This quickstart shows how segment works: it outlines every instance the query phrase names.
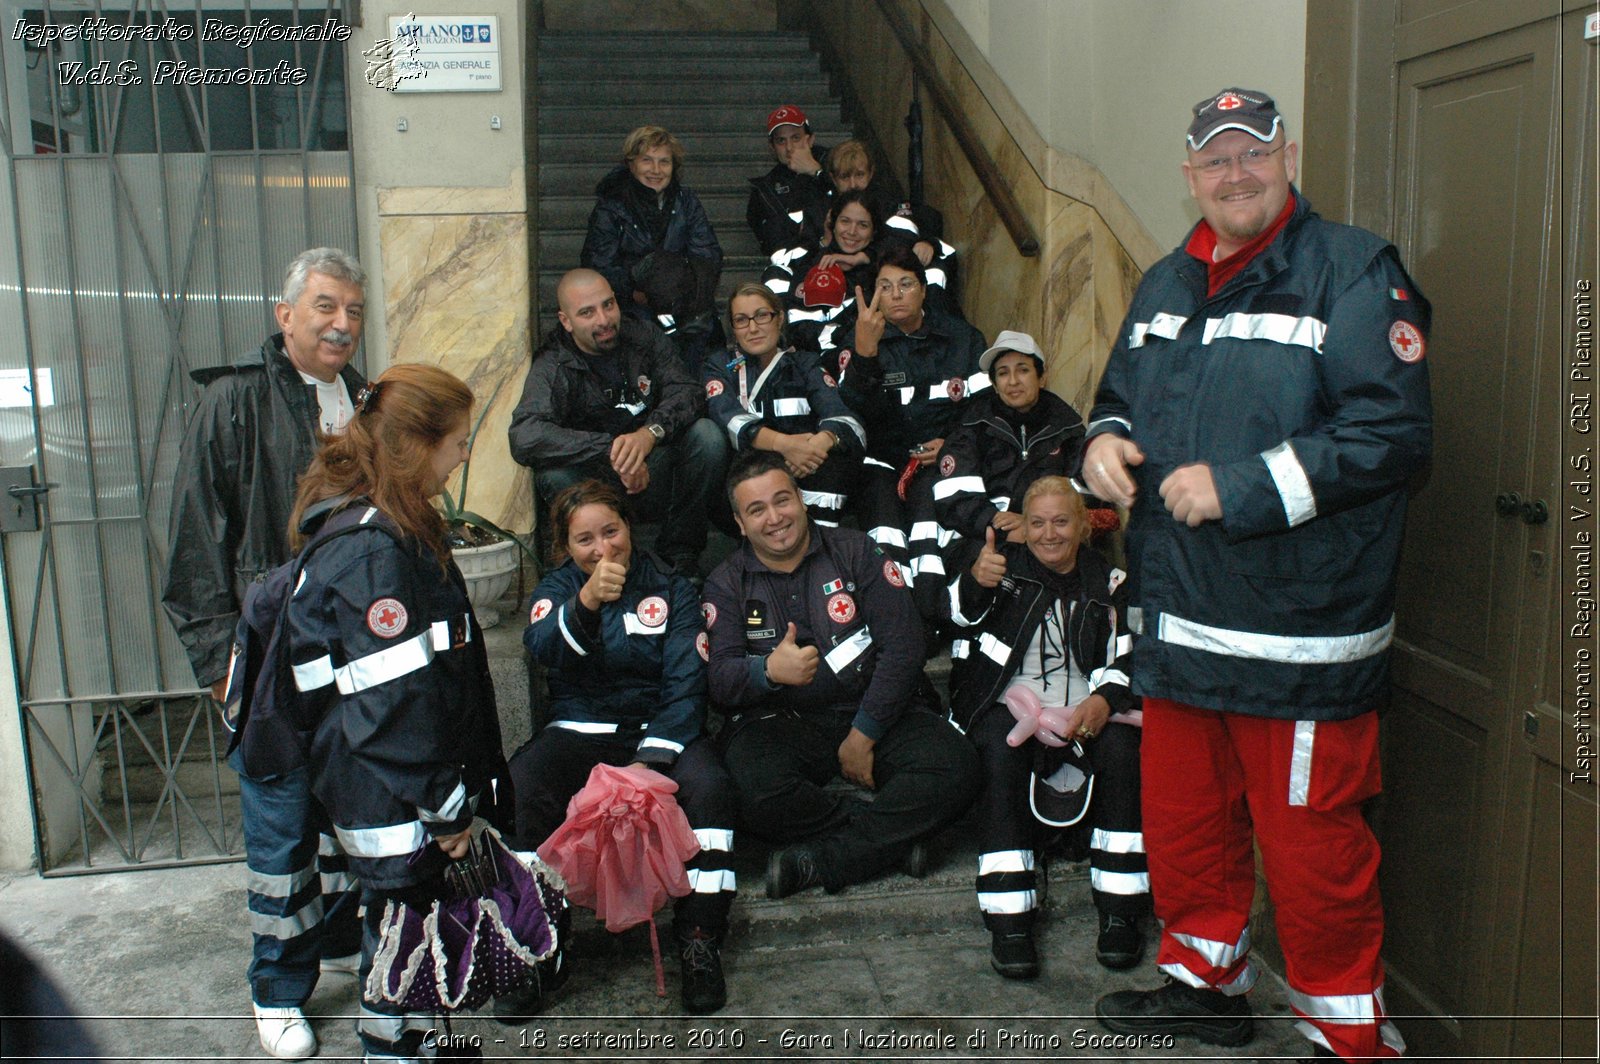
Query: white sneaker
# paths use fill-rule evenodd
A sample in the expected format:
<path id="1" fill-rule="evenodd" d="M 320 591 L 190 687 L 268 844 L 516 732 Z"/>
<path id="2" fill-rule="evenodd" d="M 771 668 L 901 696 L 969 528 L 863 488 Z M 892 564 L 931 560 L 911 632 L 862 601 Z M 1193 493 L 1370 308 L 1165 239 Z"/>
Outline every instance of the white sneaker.
<path id="1" fill-rule="evenodd" d="M 296 1060 L 312 1056 L 317 1051 L 317 1041 L 311 1028 L 301 1009 L 297 1007 L 268 1007 L 252 1003 L 260 1042 L 266 1053 L 281 1059 Z"/>
<path id="2" fill-rule="evenodd" d="M 323 957 L 320 961 L 320 971 L 327 973 L 347 974 L 353 976 L 358 975 L 361 956 L 359 951 L 345 956 L 335 957 Z"/>

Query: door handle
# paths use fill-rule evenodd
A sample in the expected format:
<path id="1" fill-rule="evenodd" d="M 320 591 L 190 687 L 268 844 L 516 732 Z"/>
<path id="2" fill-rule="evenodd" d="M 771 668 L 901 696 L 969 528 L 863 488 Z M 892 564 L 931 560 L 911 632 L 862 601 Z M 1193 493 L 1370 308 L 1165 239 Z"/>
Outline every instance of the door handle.
<path id="1" fill-rule="evenodd" d="M 1545 524 L 1549 518 L 1549 511 L 1546 503 L 1542 500 L 1530 500 L 1522 503 L 1519 509 L 1520 516 L 1524 523 L 1531 526 Z"/>
<path id="2" fill-rule="evenodd" d="M 1515 492 L 1503 492 L 1496 497 L 1495 504 L 1496 510 L 1500 516 L 1512 516 L 1518 514 L 1523 503 L 1519 494 Z"/>
<path id="3" fill-rule="evenodd" d="M 15 485 L 10 486 L 5 490 L 9 496 L 16 499 L 20 499 L 28 497 L 36 497 L 48 493 L 53 487 L 57 486 L 54 482 L 31 486 Z"/>

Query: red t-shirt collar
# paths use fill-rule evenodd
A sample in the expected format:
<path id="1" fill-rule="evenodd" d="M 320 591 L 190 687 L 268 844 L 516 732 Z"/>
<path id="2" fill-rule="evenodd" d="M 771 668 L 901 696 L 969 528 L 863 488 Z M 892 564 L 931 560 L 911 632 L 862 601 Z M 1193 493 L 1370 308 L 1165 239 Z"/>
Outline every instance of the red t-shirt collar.
<path id="1" fill-rule="evenodd" d="M 1296 196 L 1291 188 L 1284 208 L 1273 222 L 1260 234 L 1231 255 L 1219 261 L 1212 261 L 1218 243 L 1215 232 L 1205 219 L 1200 221 L 1186 246 L 1186 252 L 1207 265 L 1208 274 L 1208 297 L 1215 294 L 1275 239 L 1286 225 L 1296 206 Z"/>

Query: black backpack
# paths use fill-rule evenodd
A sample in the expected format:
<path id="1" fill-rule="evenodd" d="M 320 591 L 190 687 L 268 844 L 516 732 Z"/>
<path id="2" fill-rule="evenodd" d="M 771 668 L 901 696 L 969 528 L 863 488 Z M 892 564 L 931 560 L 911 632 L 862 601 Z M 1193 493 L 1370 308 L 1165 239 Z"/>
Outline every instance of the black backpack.
<path id="1" fill-rule="evenodd" d="M 311 736 L 319 722 L 301 704 L 288 657 L 287 605 L 313 552 L 329 541 L 357 531 L 378 528 L 400 543 L 400 532 L 374 506 L 357 504 L 341 508 L 327 518 L 293 560 L 283 563 L 257 578 L 246 592 L 232 650 L 222 711 L 224 724 L 233 732 L 227 753 L 240 752 L 243 773 L 253 778 L 269 778 L 306 766 Z"/>

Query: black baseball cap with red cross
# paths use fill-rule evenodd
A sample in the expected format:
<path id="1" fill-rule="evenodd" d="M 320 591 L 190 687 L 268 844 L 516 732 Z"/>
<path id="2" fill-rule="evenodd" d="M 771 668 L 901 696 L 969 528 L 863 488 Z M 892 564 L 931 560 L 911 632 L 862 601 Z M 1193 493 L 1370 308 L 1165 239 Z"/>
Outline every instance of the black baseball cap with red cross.
<path id="1" fill-rule="evenodd" d="M 1228 129 L 1239 129 L 1264 142 L 1271 142 L 1283 122 L 1272 98 L 1263 92 L 1238 88 L 1226 88 L 1193 106 L 1193 119 L 1187 133 L 1187 142 L 1190 149 L 1198 151 L 1216 134 Z"/>

